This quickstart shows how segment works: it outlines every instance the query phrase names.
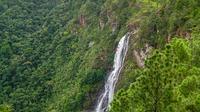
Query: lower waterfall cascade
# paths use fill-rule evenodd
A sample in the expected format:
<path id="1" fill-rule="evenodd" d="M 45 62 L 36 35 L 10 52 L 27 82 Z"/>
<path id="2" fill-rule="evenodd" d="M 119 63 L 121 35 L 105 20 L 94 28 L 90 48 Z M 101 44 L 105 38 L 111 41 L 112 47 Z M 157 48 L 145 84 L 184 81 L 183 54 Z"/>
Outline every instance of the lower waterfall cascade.
<path id="1" fill-rule="evenodd" d="M 119 42 L 117 47 L 114 59 L 113 69 L 109 74 L 107 81 L 105 83 L 104 90 L 101 94 L 98 100 L 97 105 L 95 111 L 98 112 L 104 112 L 108 111 L 109 104 L 112 102 L 114 94 L 115 87 L 118 80 L 119 75 L 123 66 L 124 61 L 128 50 L 128 45 L 130 34 L 131 33 L 128 33 L 122 37 Z"/>

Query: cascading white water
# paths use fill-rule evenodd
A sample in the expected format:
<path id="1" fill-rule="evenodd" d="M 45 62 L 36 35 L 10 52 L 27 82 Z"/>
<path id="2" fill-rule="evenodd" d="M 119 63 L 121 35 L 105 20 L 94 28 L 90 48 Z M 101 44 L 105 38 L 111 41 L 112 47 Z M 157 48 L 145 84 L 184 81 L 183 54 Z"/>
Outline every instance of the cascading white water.
<path id="1" fill-rule="evenodd" d="M 114 59 L 114 63 L 112 72 L 110 73 L 106 82 L 104 88 L 105 89 L 99 98 L 96 109 L 96 112 L 104 112 L 108 110 L 108 107 L 111 102 L 113 98 L 115 86 L 117 82 L 121 69 L 122 69 L 126 54 L 128 50 L 128 46 L 129 38 L 130 34 L 128 32 L 126 35 L 122 37 L 118 44 Z"/>

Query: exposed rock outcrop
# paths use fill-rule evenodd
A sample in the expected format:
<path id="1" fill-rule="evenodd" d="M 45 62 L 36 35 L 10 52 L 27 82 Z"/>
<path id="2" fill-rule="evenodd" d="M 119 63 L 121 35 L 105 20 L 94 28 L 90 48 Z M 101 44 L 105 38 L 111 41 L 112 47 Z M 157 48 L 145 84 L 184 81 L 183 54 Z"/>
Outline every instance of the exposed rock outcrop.
<path id="1" fill-rule="evenodd" d="M 152 47 L 147 44 L 144 45 L 146 46 L 142 49 L 138 51 L 136 50 L 133 51 L 133 53 L 136 63 L 138 67 L 143 68 L 145 67 L 145 60 L 148 56 L 148 55 L 151 51 Z"/>
<path id="2" fill-rule="evenodd" d="M 117 30 L 118 26 L 118 23 L 115 19 L 114 22 L 113 20 L 111 24 L 112 32 L 113 33 Z"/>
<path id="3" fill-rule="evenodd" d="M 107 17 L 107 13 L 104 11 L 103 10 L 100 14 L 99 22 L 99 26 L 101 30 L 103 30 L 108 18 Z"/>
<path id="4" fill-rule="evenodd" d="M 79 18 L 79 25 L 83 27 L 86 26 L 86 17 L 83 15 L 82 14 Z"/>

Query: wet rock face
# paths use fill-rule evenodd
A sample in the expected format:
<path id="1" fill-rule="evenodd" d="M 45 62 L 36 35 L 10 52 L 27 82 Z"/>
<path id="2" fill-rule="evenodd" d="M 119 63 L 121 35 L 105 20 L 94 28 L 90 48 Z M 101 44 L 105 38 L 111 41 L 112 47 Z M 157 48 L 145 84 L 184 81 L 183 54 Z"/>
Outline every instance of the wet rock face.
<path id="1" fill-rule="evenodd" d="M 189 39 L 187 40 L 191 39 L 191 32 L 189 31 L 184 31 L 180 29 L 177 29 L 176 34 L 177 35 L 181 37 L 185 37 L 185 39 Z"/>
<path id="2" fill-rule="evenodd" d="M 136 61 L 137 66 L 141 68 L 144 68 L 144 63 L 141 58 L 138 52 L 139 51 L 134 50 L 133 53 L 134 57 Z"/>
<path id="3" fill-rule="evenodd" d="M 119 26 L 119 22 L 117 21 L 116 16 L 114 16 L 112 12 L 108 10 L 107 11 L 106 13 L 107 17 L 107 22 L 110 27 L 112 31 L 112 33 L 116 33 L 115 32 Z"/>
<path id="4" fill-rule="evenodd" d="M 115 21 L 111 23 L 112 30 L 112 34 L 113 33 L 117 30 L 118 24 L 119 23 Z"/>
<path id="5" fill-rule="evenodd" d="M 144 48 L 139 50 L 140 51 L 135 50 L 133 51 L 133 55 L 136 61 L 137 66 L 140 68 L 144 68 L 145 66 L 145 62 L 144 64 L 145 61 L 152 49 L 152 47 L 147 44 L 145 44 Z"/>
<path id="6" fill-rule="evenodd" d="M 137 30 L 139 27 L 139 23 L 136 22 L 132 24 L 128 24 L 128 28 L 129 32 L 131 32 Z"/>
<path id="7" fill-rule="evenodd" d="M 86 27 L 86 17 L 83 15 L 82 14 L 79 18 L 79 22 L 80 26 L 84 27 L 85 25 Z"/>
<path id="8" fill-rule="evenodd" d="M 101 19 L 99 19 L 99 26 L 101 30 L 103 30 L 105 25 L 104 21 Z"/>
<path id="9" fill-rule="evenodd" d="M 103 30 L 105 25 L 106 24 L 108 20 L 107 16 L 107 12 L 106 11 L 102 11 L 100 14 L 99 22 L 99 26 L 101 30 Z"/>
<path id="10" fill-rule="evenodd" d="M 108 19 L 108 23 L 109 22 L 113 19 L 112 18 L 113 15 L 111 11 L 107 10 L 106 15 Z"/>

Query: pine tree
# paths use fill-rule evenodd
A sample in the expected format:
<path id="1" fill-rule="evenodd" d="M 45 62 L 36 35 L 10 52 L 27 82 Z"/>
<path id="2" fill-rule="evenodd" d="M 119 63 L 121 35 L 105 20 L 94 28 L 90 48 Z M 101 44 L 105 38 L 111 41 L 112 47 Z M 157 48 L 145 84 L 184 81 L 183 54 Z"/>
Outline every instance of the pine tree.
<path id="1" fill-rule="evenodd" d="M 197 112 L 199 108 L 199 83 L 198 78 L 199 80 L 200 69 L 195 67 L 191 67 L 191 51 L 189 43 L 187 41 L 180 39 L 174 39 L 171 43 L 166 46 L 164 50 L 156 50 L 150 58 L 146 62 L 146 68 L 139 73 L 139 76 L 135 82 L 131 84 L 128 90 L 124 91 L 120 91 L 117 95 L 116 98 L 112 104 L 111 112 L 152 112 L 184 112 L 188 111 Z M 192 100 L 192 102 L 189 101 Z"/>

